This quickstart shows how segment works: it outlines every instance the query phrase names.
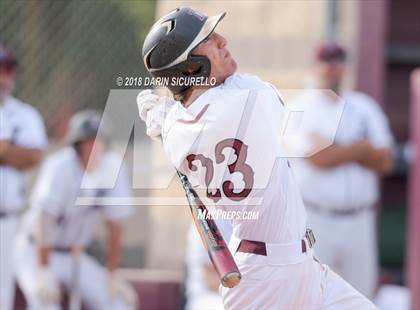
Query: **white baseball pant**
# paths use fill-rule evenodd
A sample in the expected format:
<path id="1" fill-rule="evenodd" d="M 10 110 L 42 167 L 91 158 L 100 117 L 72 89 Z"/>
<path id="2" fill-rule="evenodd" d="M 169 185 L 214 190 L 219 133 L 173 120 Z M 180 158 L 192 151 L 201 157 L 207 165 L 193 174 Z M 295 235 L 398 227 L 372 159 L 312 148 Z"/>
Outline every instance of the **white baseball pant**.
<path id="1" fill-rule="evenodd" d="M 221 297 L 220 296 L 217 292 L 215 292 L 209 291 L 204 293 L 194 295 L 193 297 L 189 299 L 185 307 L 186 310 L 222 310 L 224 309 Z"/>
<path id="2" fill-rule="evenodd" d="M 314 258 L 312 249 L 298 257 L 281 250 L 267 249 L 268 256 L 237 252 L 234 256 L 242 275 L 242 279 L 238 286 L 231 288 L 219 287 L 225 309 L 306 309 L 361 309 L 365 310 L 378 308 L 376 306 L 325 265 L 320 263 Z M 287 245 L 285 249 L 291 246 Z"/>
<path id="3" fill-rule="evenodd" d="M 14 277 L 13 275 L 14 271 L 13 248 L 14 240 L 16 231 L 17 221 L 17 216 L 8 216 L 6 217 L 0 218 L 0 309 L 11 309 L 13 308 L 15 293 Z"/>
<path id="4" fill-rule="evenodd" d="M 329 266 L 355 288 L 369 298 L 373 298 L 377 287 L 378 275 L 378 266 L 376 228 L 376 215 L 374 210 L 366 210 L 354 215 L 344 216 L 336 216 L 332 217 L 322 213 L 307 208 L 308 220 L 309 225 L 313 230 L 318 239 L 315 245 L 316 255 L 321 261 Z"/>

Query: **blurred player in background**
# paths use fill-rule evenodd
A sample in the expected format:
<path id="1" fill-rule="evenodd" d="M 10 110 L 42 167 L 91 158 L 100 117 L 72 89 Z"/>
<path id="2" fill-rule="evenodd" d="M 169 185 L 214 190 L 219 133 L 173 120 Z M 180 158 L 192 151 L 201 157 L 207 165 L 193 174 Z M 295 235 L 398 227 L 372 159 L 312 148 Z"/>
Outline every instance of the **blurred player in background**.
<path id="1" fill-rule="evenodd" d="M 188 232 L 187 242 L 186 257 L 187 278 L 186 281 L 186 293 L 187 301 L 185 309 L 188 310 L 220 310 L 224 309 L 223 306 L 222 300 L 218 292 L 220 281 L 214 268 L 204 247 L 199 234 L 194 223 L 192 223 Z M 232 226 L 228 221 L 221 218 L 215 218 L 216 223 L 221 232 L 224 239 L 228 244 L 232 231 Z"/>
<path id="2" fill-rule="evenodd" d="M 316 249 L 317 256 L 357 289 L 368 297 L 372 298 L 376 289 L 378 268 L 375 207 L 379 193 L 379 177 L 390 172 L 392 166 L 391 149 L 393 140 L 387 119 L 380 106 L 371 98 L 364 94 L 353 91 L 347 91 L 342 88 L 347 55 L 343 47 L 333 42 L 321 44 L 316 52 L 316 65 L 315 69 L 317 88 L 332 90 L 344 100 L 344 108 L 335 138 L 332 146 L 305 159 L 293 160 L 293 166 L 308 214 L 308 221 L 319 239 Z M 328 121 L 329 115 L 333 114 L 338 104 L 338 99 L 324 92 L 316 94 L 304 92 L 290 103 L 295 104 L 314 118 L 312 128 L 303 128 L 311 138 L 314 147 L 325 138 L 320 123 Z"/>
<path id="3" fill-rule="evenodd" d="M 12 52 L 0 45 L 0 309 L 11 309 L 14 301 L 13 258 L 13 243 L 18 217 L 18 212 L 24 207 L 26 182 L 25 177 L 25 172 L 39 163 L 42 158 L 43 151 L 47 146 L 47 139 L 42 118 L 38 112 L 31 106 L 15 98 L 11 95 L 15 85 L 16 69 L 16 60 Z"/>
<path id="4" fill-rule="evenodd" d="M 225 14 L 209 17 L 187 6 L 172 11 L 157 21 L 147 36 L 143 46 L 143 55 L 146 68 L 156 77 L 206 77 L 217 80 L 214 85 L 188 85 L 177 83 L 167 85 L 178 101 L 158 96 L 149 90 L 141 91 L 137 98 L 140 116 L 146 123 L 148 135 L 157 139 L 162 133 L 164 149 L 172 165 L 188 176 L 191 183 L 206 190 L 207 199 L 212 199 L 217 208 L 239 211 L 259 211 L 258 220 L 251 220 L 240 217 L 232 220 L 233 231 L 229 246 L 242 275 L 241 282 L 233 288 L 219 287 L 225 309 L 376 309 L 374 305 L 325 265 L 314 259 L 312 247 L 314 240 L 311 230 L 307 229 L 305 209 L 289 163 L 278 140 L 284 108 L 280 97 L 276 89 L 256 76 L 236 74 L 237 64 L 227 48 L 227 40 L 214 30 Z M 214 175 L 220 178 L 222 183 L 212 181 Z M 260 203 L 252 204 L 253 198 L 261 198 Z M 169 110 L 165 118 L 165 104 Z"/>
<path id="5" fill-rule="evenodd" d="M 94 111 L 88 110 L 76 113 L 71 119 L 67 136 L 68 146 L 48 156 L 42 166 L 30 199 L 31 206 L 24 217 L 22 227 L 17 239 L 16 249 L 17 279 L 31 309 L 60 309 L 60 285 L 64 286 L 70 295 L 77 288 L 84 303 L 91 309 L 132 309 L 136 307 L 137 297 L 130 285 L 116 275 L 121 255 L 122 227 L 122 220 L 133 214 L 132 206 L 102 206 L 100 200 L 107 197 L 131 197 L 127 172 L 123 167 L 113 189 L 104 189 L 104 182 L 120 163 L 116 155 L 107 149 L 107 142 L 105 134 L 99 135 L 98 131 L 101 115 Z M 101 217 L 104 219 L 108 236 L 107 243 L 107 261 L 106 270 L 93 258 L 82 251 L 90 241 L 97 222 Z M 89 197 L 91 201 L 88 206 L 75 206 L 76 197 Z M 76 255 L 78 255 L 78 267 L 73 264 Z M 85 189 L 81 190 L 82 179 Z"/>

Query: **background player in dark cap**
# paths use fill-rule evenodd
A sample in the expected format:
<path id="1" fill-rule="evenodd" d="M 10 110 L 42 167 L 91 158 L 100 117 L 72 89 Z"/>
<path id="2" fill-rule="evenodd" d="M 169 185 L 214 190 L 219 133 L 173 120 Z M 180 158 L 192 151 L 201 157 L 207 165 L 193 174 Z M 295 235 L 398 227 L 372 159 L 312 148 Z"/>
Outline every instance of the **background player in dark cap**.
<path id="1" fill-rule="evenodd" d="M 362 93 L 343 89 L 343 81 L 347 57 L 345 49 L 336 43 L 328 42 L 319 46 L 315 53 L 316 88 L 334 91 L 315 94 L 305 91 L 291 102 L 311 115 L 313 127 L 310 125 L 304 129 L 311 138 L 315 148 L 325 137 L 325 126 L 318 125 L 327 123 L 343 101 L 344 107 L 333 143 L 330 147 L 305 159 L 293 160 L 293 166 L 308 214 L 308 221 L 318 238 L 316 249 L 318 257 L 357 289 L 365 295 L 372 299 L 377 283 L 377 268 L 376 216 L 375 207 L 379 192 L 379 178 L 390 171 L 392 167 L 391 150 L 393 140 L 387 119 L 381 108 L 373 99 Z"/>
<path id="2" fill-rule="evenodd" d="M 25 205 L 25 172 L 36 165 L 41 160 L 43 152 L 47 145 L 47 139 L 42 118 L 38 112 L 31 106 L 13 97 L 12 93 L 15 85 L 16 69 L 16 59 L 11 51 L 0 45 L 0 309 L 12 309 L 14 297 L 13 267 L 13 259 L 12 255 L 13 241 L 18 219 L 18 213 Z"/>

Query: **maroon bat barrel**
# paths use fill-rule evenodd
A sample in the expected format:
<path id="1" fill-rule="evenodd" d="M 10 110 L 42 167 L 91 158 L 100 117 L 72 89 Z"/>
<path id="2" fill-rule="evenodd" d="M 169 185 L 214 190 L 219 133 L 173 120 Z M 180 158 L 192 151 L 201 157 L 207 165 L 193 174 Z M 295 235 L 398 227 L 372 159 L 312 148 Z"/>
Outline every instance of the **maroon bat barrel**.
<path id="1" fill-rule="evenodd" d="M 192 187 L 186 176 L 178 171 L 177 172 L 186 194 L 194 221 L 197 229 L 202 239 L 204 245 L 207 250 L 212 263 L 218 274 L 222 285 L 231 288 L 235 286 L 240 282 L 241 276 L 240 272 L 224 239 L 214 220 L 208 212 L 206 207 L 201 200 L 196 192 Z"/>

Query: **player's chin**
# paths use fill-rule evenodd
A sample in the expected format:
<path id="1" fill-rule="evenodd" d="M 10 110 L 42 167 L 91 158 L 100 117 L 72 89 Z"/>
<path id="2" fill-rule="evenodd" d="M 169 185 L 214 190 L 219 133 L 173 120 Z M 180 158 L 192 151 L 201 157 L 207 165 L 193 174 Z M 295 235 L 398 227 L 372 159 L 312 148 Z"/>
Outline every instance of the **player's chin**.
<path id="1" fill-rule="evenodd" d="M 226 68 L 228 72 L 229 70 L 229 75 L 230 75 L 234 74 L 237 70 L 237 65 L 236 61 L 232 58 L 231 57 L 227 63 L 225 68 Z"/>

